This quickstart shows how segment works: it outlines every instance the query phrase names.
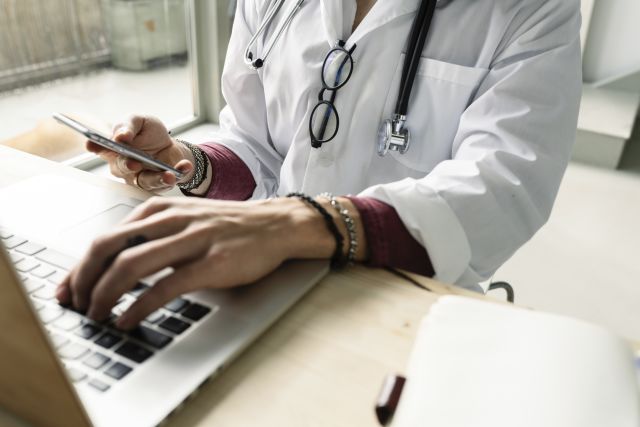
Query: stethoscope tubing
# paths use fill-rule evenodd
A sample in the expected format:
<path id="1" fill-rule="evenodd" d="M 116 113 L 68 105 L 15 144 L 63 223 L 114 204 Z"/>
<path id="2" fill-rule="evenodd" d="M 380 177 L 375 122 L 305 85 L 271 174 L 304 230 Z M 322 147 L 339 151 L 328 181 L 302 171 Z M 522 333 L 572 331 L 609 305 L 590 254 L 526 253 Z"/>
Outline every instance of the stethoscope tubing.
<path id="1" fill-rule="evenodd" d="M 417 15 L 412 25 L 409 42 L 407 48 L 407 52 L 403 66 L 400 89 L 395 111 L 395 116 L 406 116 L 413 86 L 422 54 L 431 25 L 437 2 L 437 0 L 423 0 Z"/>
<path id="2" fill-rule="evenodd" d="M 413 87 L 425 45 L 435 12 L 438 0 L 422 0 L 418 11 L 412 23 L 410 33 L 407 41 L 406 52 L 401 75 L 399 91 L 393 118 L 383 122 L 382 126 L 385 130 L 386 139 L 379 141 L 378 154 L 383 155 L 389 150 L 398 151 L 403 154 L 408 150 L 410 136 L 409 132 L 404 126 Z M 266 33 L 266 29 L 285 4 L 286 0 L 272 0 L 268 7 L 266 15 L 260 24 L 256 32 L 251 38 L 244 52 L 244 63 L 257 70 L 261 68 L 277 42 L 289 26 L 304 0 L 296 0 L 294 5 L 269 41 L 264 40 L 266 44 L 262 57 L 255 58 L 251 50 L 256 43 L 259 37 Z M 337 123 L 339 118 L 333 104 L 335 100 L 337 88 L 328 88 L 323 78 L 324 89 L 320 92 L 320 102 L 312 112 L 312 117 L 320 105 L 327 104 L 328 108 L 321 120 L 321 139 L 324 139 L 324 134 L 331 115 L 332 110 L 335 114 Z M 323 93 L 327 90 L 331 91 L 330 101 L 322 101 Z M 316 138 L 312 136 L 312 145 L 317 149 L 324 141 L 318 140 L 318 144 L 314 144 Z M 310 133 L 313 134 L 312 124 L 310 120 Z M 439 0 L 444 4 L 451 0 Z"/>

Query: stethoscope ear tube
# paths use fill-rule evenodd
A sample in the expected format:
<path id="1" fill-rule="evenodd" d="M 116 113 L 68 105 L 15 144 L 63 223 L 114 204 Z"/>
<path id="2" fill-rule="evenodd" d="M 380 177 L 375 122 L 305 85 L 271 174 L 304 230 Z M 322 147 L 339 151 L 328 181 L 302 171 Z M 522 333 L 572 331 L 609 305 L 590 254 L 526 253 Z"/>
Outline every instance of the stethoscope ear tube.
<path id="1" fill-rule="evenodd" d="M 266 31 L 266 27 L 272 22 L 275 16 L 280 11 L 286 0 L 275 0 L 275 2 L 270 4 L 265 17 L 258 28 L 256 32 L 250 40 L 244 52 L 244 60 L 245 64 L 255 69 L 261 68 L 276 43 L 290 24 L 298 10 L 299 10 L 304 0 L 297 0 L 294 6 L 283 23 L 280 25 L 272 39 L 265 48 L 261 58 L 255 58 L 251 50 L 252 46 L 256 43 L 258 38 Z"/>

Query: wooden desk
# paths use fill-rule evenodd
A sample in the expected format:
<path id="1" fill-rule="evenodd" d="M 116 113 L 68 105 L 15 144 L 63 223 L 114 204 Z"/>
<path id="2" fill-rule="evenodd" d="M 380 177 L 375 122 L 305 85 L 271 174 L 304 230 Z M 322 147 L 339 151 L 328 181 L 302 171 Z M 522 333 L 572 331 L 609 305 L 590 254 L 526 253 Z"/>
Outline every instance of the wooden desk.
<path id="1" fill-rule="evenodd" d="M 364 427 L 377 425 L 373 410 L 374 401 L 386 374 L 404 370 L 420 320 L 441 294 L 453 293 L 480 297 L 476 294 L 422 278 L 418 279 L 434 292 L 427 292 L 386 271 L 355 267 L 340 273 L 333 273 L 319 284 L 219 376 L 203 387 L 198 394 L 171 417 L 166 425 L 172 427 L 199 426 L 232 427 L 255 426 L 327 426 Z M 38 173 L 59 174 L 122 190 L 121 184 L 8 149 L 0 146 L 0 188 Z M 24 425 L 0 410 L 0 426 L 15 427 Z M 127 186 L 124 190 L 134 197 L 142 198 L 142 192 Z"/>

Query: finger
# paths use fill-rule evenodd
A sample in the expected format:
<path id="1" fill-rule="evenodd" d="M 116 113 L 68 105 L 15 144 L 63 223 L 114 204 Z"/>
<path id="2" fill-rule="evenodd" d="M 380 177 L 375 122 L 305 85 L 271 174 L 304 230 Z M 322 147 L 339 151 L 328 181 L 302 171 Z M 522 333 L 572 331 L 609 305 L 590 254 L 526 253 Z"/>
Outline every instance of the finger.
<path id="1" fill-rule="evenodd" d="M 174 173 L 168 171 L 156 172 L 144 172 L 138 174 L 138 185 L 143 189 L 149 191 L 161 191 L 169 189 L 173 187 L 177 184 L 178 180 Z M 187 176 L 193 169 L 193 165 L 189 160 L 183 159 L 173 167 Z"/>
<path id="2" fill-rule="evenodd" d="M 155 196 L 150 198 L 146 201 L 138 206 L 126 217 L 122 220 L 122 224 L 130 223 L 147 218 L 167 209 L 177 203 L 179 199 Z"/>
<path id="3" fill-rule="evenodd" d="M 200 256 L 207 251 L 207 240 L 202 238 L 198 239 L 194 231 L 169 236 L 123 251 L 116 259 L 112 265 L 100 279 L 91 294 L 91 301 L 88 316 L 96 320 L 102 320 L 108 317 L 113 307 L 124 293 L 130 291 L 142 279 L 160 271 L 165 268 L 184 263 Z"/>
<path id="4" fill-rule="evenodd" d="M 152 313 L 165 305 L 182 294 L 187 293 L 207 285 L 206 279 L 212 276 L 201 274 L 207 266 L 206 260 L 201 260 L 185 265 L 176 271 L 158 282 L 148 290 L 141 295 L 116 321 L 116 327 L 123 330 L 128 330 L 133 328 Z"/>
<path id="5" fill-rule="evenodd" d="M 122 123 L 117 124 L 114 128 L 114 134 L 113 139 L 118 142 L 131 143 L 134 139 L 141 131 L 144 126 L 145 121 L 145 117 L 141 116 L 133 115 L 126 121 Z"/>
<path id="6" fill-rule="evenodd" d="M 97 154 L 100 154 L 101 152 L 108 151 L 103 147 L 89 140 L 87 140 L 85 144 L 87 151 Z"/>
<path id="7" fill-rule="evenodd" d="M 186 180 L 185 178 L 189 176 L 193 171 L 194 170 L 194 166 L 192 162 L 186 159 L 184 159 L 180 161 L 173 167 L 183 173 L 184 176 L 183 181 L 187 181 Z M 171 174 L 174 181 L 174 186 L 177 181 L 178 181 L 176 176 L 172 174 Z"/>
<path id="8" fill-rule="evenodd" d="M 130 159 L 122 155 L 118 155 L 115 160 L 115 164 L 121 173 L 124 177 L 137 174 L 139 172 L 143 169 L 143 165 L 139 162 Z"/>
<path id="9" fill-rule="evenodd" d="M 71 295 L 70 286 L 71 274 L 68 274 L 62 282 L 57 286 L 56 291 L 56 297 L 60 304 L 67 305 L 71 303 Z"/>
<path id="10" fill-rule="evenodd" d="M 142 170 L 144 166 L 141 162 L 132 159 L 126 158 L 123 165 L 128 170 L 132 172 L 136 172 L 136 173 Z"/>
<path id="11" fill-rule="evenodd" d="M 78 266 L 70 284 L 72 304 L 79 310 L 86 310 L 89 304 L 92 291 L 98 280 L 109 267 L 110 261 L 126 248 L 128 240 L 133 236 L 143 236 L 149 240 L 155 240 L 179 232 L 186 226 L 184 221 L 177 221 L 168 215 L 164 215 L 129 224 L 123 225 L 117 232 L 103 236 L 95 240 L 87 254 Z"/>
<path id="12" fill-rule="evenodd" d="M 155 192 L 171 189 L 175 184 L 175 176 L 170 172 L 162 171 L 164 172 L 147 171 L 143 171 L 138 174 L 137 182 L 139 187 L 146 191 Z"/>

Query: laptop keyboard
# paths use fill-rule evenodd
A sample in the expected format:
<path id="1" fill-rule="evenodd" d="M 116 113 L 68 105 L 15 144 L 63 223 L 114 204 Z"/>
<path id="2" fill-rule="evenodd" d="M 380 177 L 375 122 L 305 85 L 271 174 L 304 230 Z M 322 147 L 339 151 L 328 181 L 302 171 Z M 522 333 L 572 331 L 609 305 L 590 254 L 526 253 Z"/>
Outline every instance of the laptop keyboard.
<path id="1" fill-rule="evenodd" d="M 75 384 L 86 383 L 98 392 L 105 392 L 128 375 L 139 366 L 170 345 L 213 311 L 211 308 L 184 298 L 177 298 L 150 315 L 135 329 L 126 333 L 115 328 L 112 321 L 123 312 L 150 286 L 141 283 L 121 298 L 113 309 L 110 319 L 101 323 L 95 322 L 69 308 L 59 305 L 55 297 L 56 287 L 73 267 L 77 261 L 71 257 L 16 235 L 4 229 L 0 229 L 0 237 L 11 258 L 23 284 L 60 358 L 67 369 L 69 377 Z"/>

